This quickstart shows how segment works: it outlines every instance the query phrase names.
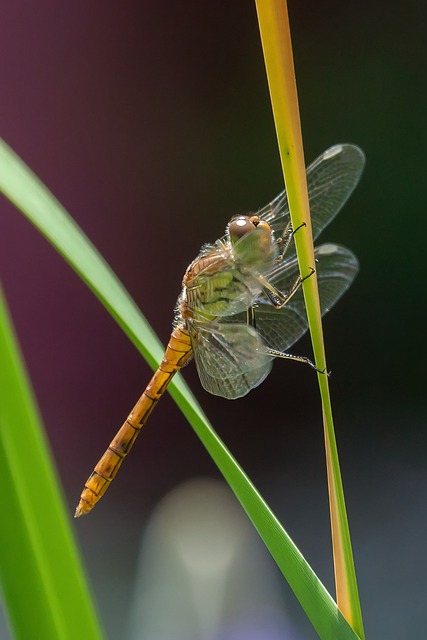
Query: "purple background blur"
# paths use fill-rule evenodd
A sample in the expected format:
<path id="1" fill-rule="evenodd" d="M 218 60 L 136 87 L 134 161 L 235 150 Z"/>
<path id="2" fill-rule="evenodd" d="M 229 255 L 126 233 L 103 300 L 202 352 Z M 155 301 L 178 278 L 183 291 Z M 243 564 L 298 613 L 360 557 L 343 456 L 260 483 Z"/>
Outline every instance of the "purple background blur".
<path id="1" fill-rule="evenodd" d="M 129 2 L 60 3 L 42 0 L 4 4 L 0 26 L 0 133 L 55 194 L 96 245 L 133 296 L 164 343 L 168 338 L 183 272 L 203 243 L 221 236 L 230 215 L 261 207 L 283 188 L 254 5 L 250 2 L 181 3 Z M 377 638 L 421 637 L 427 588 L 420 566 L 425 566 L 425 522 L 426 444 L 424 315 L 415 297 L 424 291 L 425 202 L 426 4 L 410 3 L 403 8 L 331 0 L 321 4 L 291 2 L 290 13 L 307 163 L 335 142 L 355 142 L 367 153 L 367 170 L 350 203 L 321 238 L 349 245 L 361 260 L 361 273 L 351 291 L 324 322 L 335 419 L 367 635 Z M 0 274 L 72 514 L 86 477 L 148 381 L 151 371 L 109 316 L 60 257 L 8 202 L 0 201 Z M 211 420 L 327 586 L 333 590 L 321 424 L 316 378 L 307 367 L 278 361 L 267 382 L 241 401 L 229 402 L 205 394 L 191 365 L 183 373 Z M 114 484 L 91 516 L 75 524 L 109 636 L 117 638 L 126 613 L 124 603 L 131 590 L 138 542 L 153 506 L 178 482 L 200 475 L 218 476 L 218 471 L 170 398 L 164 398 Z M 285 585 L 284 599 L 303 638 L 317 637 Z M 309 340 L 304 338 L 293 352 L 310 355 Z"/>

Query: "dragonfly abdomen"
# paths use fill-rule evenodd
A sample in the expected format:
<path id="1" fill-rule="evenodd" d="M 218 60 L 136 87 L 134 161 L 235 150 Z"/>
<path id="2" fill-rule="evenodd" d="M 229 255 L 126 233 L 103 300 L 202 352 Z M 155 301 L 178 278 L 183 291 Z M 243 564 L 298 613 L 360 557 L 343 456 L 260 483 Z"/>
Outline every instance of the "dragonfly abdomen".
<path id="1" fill-rule="evenodd" d="M 125 457 L 131 449 L 141 429 L 147 421 L 158 401 L 166 389 L 174 374 L 185 364 L 192 354 L 192 347 L 190 337 L 186 329 L 181 325 L 175 328 L 172 333 L 162 361 L 145 390 L 124 423 L 95 467 L 93 472 L 86 482 L 75 515 L 78 517 L 90 511 L 105 492 L 111 482 L 115 477 Z"/>

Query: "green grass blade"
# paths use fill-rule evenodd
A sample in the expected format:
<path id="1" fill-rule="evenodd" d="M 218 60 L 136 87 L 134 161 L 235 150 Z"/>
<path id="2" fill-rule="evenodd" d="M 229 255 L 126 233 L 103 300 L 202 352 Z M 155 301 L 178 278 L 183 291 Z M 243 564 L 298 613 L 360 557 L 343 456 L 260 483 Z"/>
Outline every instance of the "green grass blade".
<path id="1" fill-rule="evenodd" d="M 0 147 L 0 189 L 39 229 L 68 261 L 104 304 L 136 346 L 153 367 L 157 365 L 163 354 L 158 340 L 129 295 L 89 241 L 59 203 L 6 144 L 2 143 Z M 182 378 L 179 374 L 170 385 L 169 391 L 190 423 L 244 508 L 300 602 L 321 638 L 325 640 L 356 640 L 357 636 L 338 610 L 335 603 L 323 585 L 215 432 Z"/>
<path id="2" fill-rule="evenodd" d="M 256 0 L 259 24 L 280 155 L 286 186 L 293 229 L 301 229 L 294 235 L 301 276 L 309 274 L 315 262 L 310 217 L 300 119 L 291 40 L 286 0 Z M 363 624 L 340 470 L 333 423 L 328 378 L 325 374 L 318 374 L 319 387 L 322 403 L 327 470 L 336 586 L 338 606 L 360 637 L 364 637 Z M 327 370 L 317 280 L 315 275 L 302 283 L 316 366 L 320 371 Z"/>
<path id="3" fill-rule="evenodd" d="M 74 640 L 78 638 L 97 640 L 102 637 L 91 601 L 60 495 L 58 479 L 51 463 L 47 446 L 13 333 L 3 297 L 0 290 L 0 501 L 2 508 L 0 523 L 0 579 L 11 625 L 16 639 L 44 638 L 42 640 Z"/>

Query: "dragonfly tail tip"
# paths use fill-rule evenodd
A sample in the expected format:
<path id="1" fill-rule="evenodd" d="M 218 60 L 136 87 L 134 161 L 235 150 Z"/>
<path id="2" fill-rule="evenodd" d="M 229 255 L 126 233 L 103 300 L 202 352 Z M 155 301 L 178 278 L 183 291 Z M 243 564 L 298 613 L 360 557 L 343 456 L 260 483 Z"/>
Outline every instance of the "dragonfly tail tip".
<path id="1" fill-rule="evenodd" d="M 87 514 L 91 509 L 89 505 L 81 500 L 80 501 L 75 511 L 74 517 L 77 518 Z"/>

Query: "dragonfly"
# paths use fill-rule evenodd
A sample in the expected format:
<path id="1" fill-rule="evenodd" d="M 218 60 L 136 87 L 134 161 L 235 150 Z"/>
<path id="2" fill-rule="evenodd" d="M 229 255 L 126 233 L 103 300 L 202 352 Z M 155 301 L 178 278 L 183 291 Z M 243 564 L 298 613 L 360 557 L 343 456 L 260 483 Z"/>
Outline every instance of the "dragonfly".
<path id="1" fill-rule="evenodd" d="M 74 516 L 78 517 L 91 511 L 113 480 L 143 427 L 175 374 L 193 357 L 202 386 L 212 394 L 229 399 L 240 398 L 262 383 L 269 373 L 275 358 L 291 359 L 315 366 L 308 358 L 288 353 L 288 349 L 306 332 L 308 325 L 301 283 L 316 270 L 322 315 L 326 313 L 350 286 L 358 271 L 358 260 L 351 251 L 337 244 L 322 244 L 315 249 L 315 264 L 311 272 L 301 277 L 296 256 L 294 237 L 297 230 L 292 229 L 286 190 L 255 214 L 234 216 L 227 225 L 225 235 L 212 244 L 203 246 L 198 256 L 186 270 L 176 308 L 174 325 L 163 359 L 146 388 L 86 482 Z M 349 144 L 334 145 L 316 159 L 307 170 L 307 182 L 314 240 L 337 214 L 352 193 L 360 178 L 364 164 L 364 154 L 357 146 Z"/>

